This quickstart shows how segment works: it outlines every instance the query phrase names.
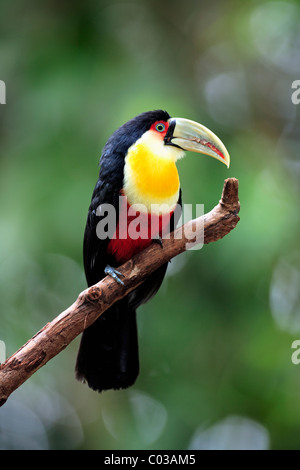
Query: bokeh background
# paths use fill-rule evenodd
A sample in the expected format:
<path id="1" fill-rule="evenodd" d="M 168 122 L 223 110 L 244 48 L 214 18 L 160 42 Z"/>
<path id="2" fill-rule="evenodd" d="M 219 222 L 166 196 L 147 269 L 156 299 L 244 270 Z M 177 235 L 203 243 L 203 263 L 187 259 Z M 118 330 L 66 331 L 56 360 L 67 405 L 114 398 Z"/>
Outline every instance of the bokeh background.
<path id="1" fill-rule="evenodd" d="M 0 335 L 10 356 L 32 335 L 72 303 L 86 286 L 82 263 L 82 240 L 88 206 L 98 174 L 98 160 L 107 138 L 119 126 L 142 111 L 164 108 L 173 116 L 191 118 L 211 128 L 228 147 L 232 162 L 229 170 L 212 158 L 190 154 L 178 164 L 185 203 L 204 203 L 207 212 L 218 202 L 225 177 L 238 177 L 240 186 L 241 219 L 236 229 L 220 242 L 183 254 L 173 261 L 158 296 L 138 311 L 141 372 L 135 386 L 126 391 L 97 394 L 75 380 L 74 367 L 79 338 L 14 392 L 0 411 L 0 449 L 300 449 L 300 365 L 292 363 L 292 342 L 300 338 L 300 252 L 299 248 L 300 144 L 300 105 L 292 104 L 292 82 L 300 78 L 300 1 L 202 1 L 114 0 L 60 1 L 9 0 L 0 3 L 0 79 L 6 82 L 6 104 L 0 106 Z"/>

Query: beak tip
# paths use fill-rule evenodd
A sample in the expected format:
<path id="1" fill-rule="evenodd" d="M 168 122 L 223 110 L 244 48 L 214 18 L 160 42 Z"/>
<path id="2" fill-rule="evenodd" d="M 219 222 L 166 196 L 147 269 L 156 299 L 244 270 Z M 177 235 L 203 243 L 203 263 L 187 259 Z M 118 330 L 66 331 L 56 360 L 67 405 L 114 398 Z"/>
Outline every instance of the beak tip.
<path id="1" fill-rule="evenodd" d="M 231 161 L 230 163 L 230 156 L 227 150 L 226 151 L 226 152 L 224 156 L 225 162 L 224 161 L 225 165 L 226 163 L 227 169 L 229 169 Z"/>
<path id="2" fill-rule="evenodd" d="M 182 118 L 172 118 L 171 123 L 173 123 L 173 128 L 172 143 L 176 145 L 184 150 L 188 150 L 208 155 L 216 159 L 224 164 L 229 168 L 230 164 L 230 155 L 222 142 L 214 133 L 204 126 L 202 124 Z"/>

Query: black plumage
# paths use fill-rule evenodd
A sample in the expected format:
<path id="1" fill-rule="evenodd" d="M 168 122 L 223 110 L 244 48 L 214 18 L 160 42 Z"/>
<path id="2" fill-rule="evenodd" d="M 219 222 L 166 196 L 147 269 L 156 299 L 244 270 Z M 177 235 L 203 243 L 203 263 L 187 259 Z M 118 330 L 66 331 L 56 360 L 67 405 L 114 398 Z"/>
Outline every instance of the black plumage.
<path id="1" fill-rule="evenodd" d="M 125 388 L 133 384 L 138 376 L 139 370 L 138 344 L 136 318 L 136 309 L 151 298 L 158 290 L 166 273 L 167 263 L 154 272 L 144 283 L 110 308 L 92 325 L 85 330 L 82 336 L 76 364 L 76 377 L 82 381 L 86 381 L 91 388 L 98 391 Z M 170 117 L 167 112 L 159 110 L 144 113 L 136 117 L 122 126 L 108 139 L 101 156 L 99 177 L 94 190 L 88 213 L 84 237 L 84 267 L 88 286 L 95 284 L 105 276 L 104 270 L 107 265 L 117 267 L 118 263 L 107 251 L 109 239 L 102 240 L 97 237 L 96 229 L 99 219 L 97 208 L 102 204 L 112 204 L 118 213 L 119 197 L 123 184 L 125 158 L 128 148 L 136 142 L 150 127 L 155 121 L 167 121 Z M 171 231 L 176 222 L 172 216 L 171 223 Z M 181 205 L 181 191 L 178 203 Z"/>

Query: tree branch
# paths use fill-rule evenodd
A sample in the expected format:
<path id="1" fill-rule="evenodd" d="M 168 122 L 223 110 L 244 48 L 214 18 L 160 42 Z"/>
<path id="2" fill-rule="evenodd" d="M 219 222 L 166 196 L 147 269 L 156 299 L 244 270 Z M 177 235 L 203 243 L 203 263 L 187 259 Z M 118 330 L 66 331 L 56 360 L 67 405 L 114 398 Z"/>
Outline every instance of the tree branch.
<path id="1" fill-rule="evenodd" d="M 191 240 L 195 243 L 203 242 L 203 230 L 205 244 L 221 239 L 235 227 L 239 220 L 238 180 L 234 178 L 225 179 L 221 201 L 210 212 L 187 223 L 173 232 L 168 239 L 163 239 L 163 249 L 157 244 L 153 244 L 117 269 L 124 275 L 124 286 L 117 283 L 109 275 L 98 283 L 82 292 L 74 303 L 51 322 L 47 324 L 38 332 L 23 346 L 0 366 L 0 407 L 4 404 L 9 396 L 35 372 L 61 351 L 86 328 L 92 324 L 98 317 L 114 303 L 126 295 L 144 281 L 147 276 L 160 266 L 184 251 L 191 246 Z"/>

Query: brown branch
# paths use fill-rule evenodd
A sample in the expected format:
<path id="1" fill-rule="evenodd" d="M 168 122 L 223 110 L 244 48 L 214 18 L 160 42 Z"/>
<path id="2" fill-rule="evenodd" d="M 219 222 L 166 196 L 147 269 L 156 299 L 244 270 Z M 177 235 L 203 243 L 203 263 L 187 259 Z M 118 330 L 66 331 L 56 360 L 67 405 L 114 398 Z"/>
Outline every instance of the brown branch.
<path id="1" fill-rule="evenodd" d="M 86 328 L 94 322 L 104 311 L 139 285 L 146 277 L 163 264 L 184 251 L 191 246 L 191 241 L 201 242 L 200 235 L 204 233 L 204 243 L 209 243 L 221 239 L 233 229 L 239 221 L 238 180 L 234 178 L 225 179 L 221 201 L 208 213 L 194 220 L 190 221 L 170 234 L 170 239 L 163 239 L 163 249 L 157 244 L 153 244 L 124 264 L 118 269 L 123 273 L 125 286 L 119 285 L 109 275 L 95 285 L 83 291 L 74 303 L 51 322 L 47 324 L 23 346 L 0 366 L 0 406 L 4 404 L 9 396 L 35 372 L 61 351 Z"/>

